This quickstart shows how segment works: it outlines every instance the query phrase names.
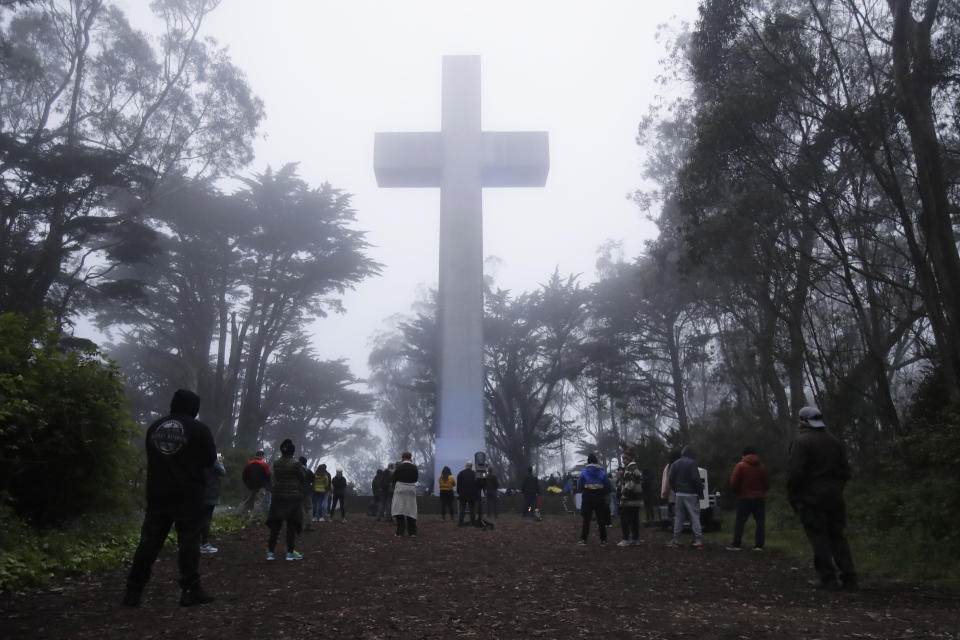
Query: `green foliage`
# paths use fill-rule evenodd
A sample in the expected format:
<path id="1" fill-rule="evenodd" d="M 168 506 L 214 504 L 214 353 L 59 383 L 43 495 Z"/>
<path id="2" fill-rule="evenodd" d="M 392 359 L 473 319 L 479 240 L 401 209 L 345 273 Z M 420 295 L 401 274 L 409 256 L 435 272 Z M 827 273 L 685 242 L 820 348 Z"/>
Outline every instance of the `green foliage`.
<path id="1" fill-rule="evenodd" d="M 904 430 L 869 481 L 861 480 L 850 488 L 860 497 L 853 505 L 851 516 L 863 521 L 869 530 L 877 533 L 877 547 L 887 547 L 891 555 L 899 555 L 902 540 L 925 560 L 920 564 L 936 569 L 952 565 L 955 569 L 960 555 L 960 536 L 956 531 L 956 519 L 960 509 L 960 479 L 955 471 L 960 467 L 960 407 L 943 402 L 946 395 L 943 378 L 937 372 L 929 375 L 916 393 L 910 416 Z"/>
<path id="2" fill-rule="evenodd" d="M 62 528 L 37 530 L 18 517 L 8 506 L 0 505 L 0 593 L 7 593 L 43 584 L 57 578 L 120 567 L 129 563 L 139 540 L 140 517 L 127 515 L 102 515 L 81 518 Z M 248 525 L 248 521 L 231 512 L 215 515 L 211 528 L 211 535 L 215 538 L 238 532 Z M 168 540 L 167 546 L 172 550 L 176 547 Z"/>
<path id="3" fill-rule="evenodd" d="M 121 376 L 113 364 L 104 360 L 95 348 L 71 349 L 64 347 L 61 334 L 44 314 L 2 314 L 0 318 L 0 456 L 5 462 L 0 468 L 0 496 L 19 514 L 41 525 L 124 504 L 130 494 L 126 484 L 136 466 L 130 442 L 133 426 L 125 409 Z"/>

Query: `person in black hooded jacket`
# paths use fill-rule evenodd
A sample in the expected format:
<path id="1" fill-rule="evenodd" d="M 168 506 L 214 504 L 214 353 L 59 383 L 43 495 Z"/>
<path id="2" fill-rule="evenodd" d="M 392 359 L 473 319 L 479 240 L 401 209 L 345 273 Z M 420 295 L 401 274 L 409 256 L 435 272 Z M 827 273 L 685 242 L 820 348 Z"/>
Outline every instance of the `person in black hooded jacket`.
<path id="1" fill-rule="evenodd" d="M 197 419 L 201 399 L 192 391 L 180 389 L 174 393 L 169 414 L 153 422 L 146 431 L 147 478 L 146 485 L 147 505 L 140 538 L 128 576 L 123 605 L 138 606 L 151 573 L 152 566 L 162 548 L 171 526 L 176 526 L 178 545 L 178 561 L 182 593 L 180 601 L 181 607 L 212 602 L 214 597 L 201 587 L 199 568 L 201 530 L 204 522 L 204 508 L 205 470 L 216 463 L 217 455 L 215 444 L 209 428 Z"/>

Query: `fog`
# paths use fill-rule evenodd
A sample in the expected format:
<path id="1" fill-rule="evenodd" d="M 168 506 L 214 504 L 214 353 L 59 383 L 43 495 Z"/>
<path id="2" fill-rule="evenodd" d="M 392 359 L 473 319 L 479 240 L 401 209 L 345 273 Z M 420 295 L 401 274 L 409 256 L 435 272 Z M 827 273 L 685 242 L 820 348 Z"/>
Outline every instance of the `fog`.
<path id="1" fill-rule="evenodd" d="M 594 280 L 598 247 L 611 241 L 620 245 L 626 258 L 637 255 L 656 230 L 627 195 L 642 185 L 639 150 L 634 141 L 637 125 L 652 102 L 666 98 L 657 80 L 666 39 L 697 18 L 695 0 L 648 4 L 629 0 L 587 4 L 579 2 L 403 2 L 287 0 L 270 8 L 252 0 L 226 0 L 209 16 L 204 32 L 226 47 L 234 63 L 245 72 L 252 88 L 264 101 L 267 115 L 249 173 L 298 161 L 300 175 L 314 187 L 325 181 L 354 195 L 358 229 L 367 230 L 371 257 L 385 266 L 380 277 L 367 280 L 343 298 L 345 313 L 318 320 L 313 326 L 315 349 L 320 358 L 346 358 L 355 374 L 365 377 L 370 338 L 394 315 L 406 313 L 425 287 L 437 287 L 439 189 L 378 189 L 373 170 L 374 133 L 397 131 L 440 131 L 441 58 L 445 55 L 481 56 L 481 118 L 484 131 L 545 131 L 549 133 L 550 171 L 544 188 L 484 189 L 483 245 L 487 272 L 498 286 L 518 292 L 534 289 L 557 268 L 561 275 L 580 274 L 584 284 Z M 141 0 L 118 1 L 135 26 L 150 30 L 151 16 Z"/>

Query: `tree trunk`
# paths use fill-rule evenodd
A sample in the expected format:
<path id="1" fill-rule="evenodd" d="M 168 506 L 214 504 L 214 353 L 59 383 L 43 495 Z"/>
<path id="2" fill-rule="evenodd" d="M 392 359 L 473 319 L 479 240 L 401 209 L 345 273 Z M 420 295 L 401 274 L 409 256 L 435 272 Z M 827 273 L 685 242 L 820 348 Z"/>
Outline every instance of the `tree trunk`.
<path id="1" fill-rule="evenodd" d="M 887 0 L 893 17 L 893 31 L 891 40 L 897 107 L 908 130 L 916 165 L 916 180 L 921 202 L 917 224 L 929 254 L 944 319 L 944 332 L 941 353 L 948 360 L 941 363 L 948 380 L 951 400 L 960 402 L 960 265 L 950 213 L 948 189 L 941 146 L 937 136 L 932 99 L 932 94 L 937 75 L 932 58 L 931 33 L 939 7 L 939 0 L 926 0 L 923 17 L 919 22 L 912 17 L 910 0 Z"/>

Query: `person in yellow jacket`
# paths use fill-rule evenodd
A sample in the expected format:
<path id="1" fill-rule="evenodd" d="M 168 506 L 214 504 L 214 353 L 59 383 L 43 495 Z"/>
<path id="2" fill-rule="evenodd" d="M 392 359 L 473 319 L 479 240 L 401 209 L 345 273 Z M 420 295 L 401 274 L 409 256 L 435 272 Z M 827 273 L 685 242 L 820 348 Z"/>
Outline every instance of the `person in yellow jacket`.
<path id="1" fill-rule="evenodd" d="M 327 505 L 327 497 L 330 491 L 331 485 L 331 477 L 327 471 L 325 464 L 320 464 L 315 471 L 314 485 L 313 517 L 316 522 L 322 522 L 326 521 L 325 516 Z"/>
<path id="2" fill-rule="evenodd" d="M 441 511 L 441 517 L 445 520 L 446 511 L 449 511 L 452 522 L 454 519 L 454 489 L 456 481 L 449 467 L 445 466 L 442 470 L 441 475 L 438 481 Z"/>

